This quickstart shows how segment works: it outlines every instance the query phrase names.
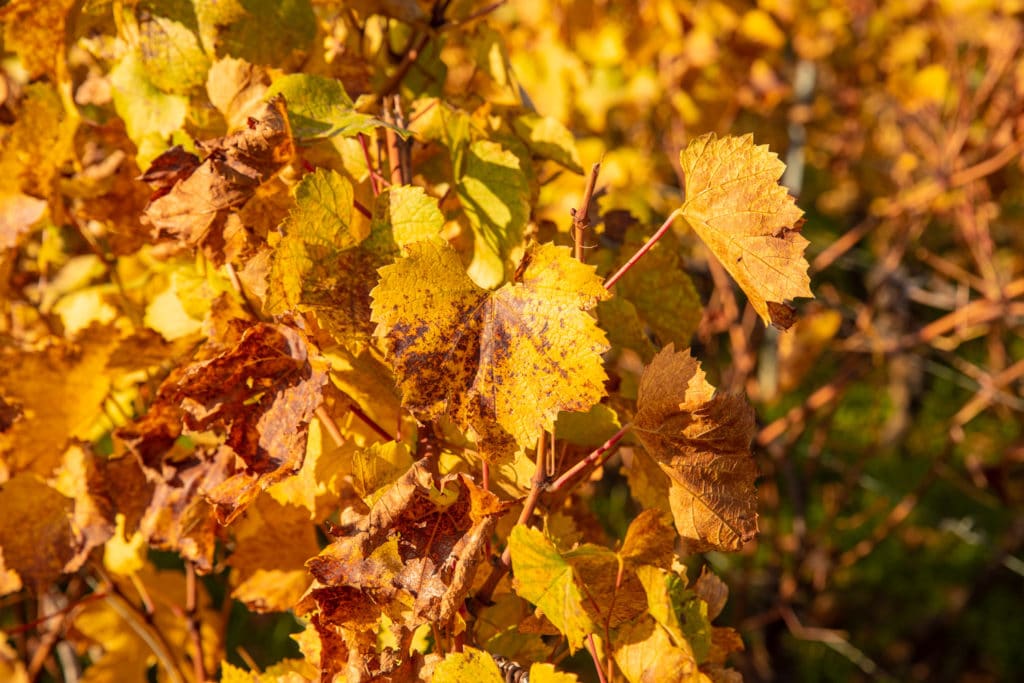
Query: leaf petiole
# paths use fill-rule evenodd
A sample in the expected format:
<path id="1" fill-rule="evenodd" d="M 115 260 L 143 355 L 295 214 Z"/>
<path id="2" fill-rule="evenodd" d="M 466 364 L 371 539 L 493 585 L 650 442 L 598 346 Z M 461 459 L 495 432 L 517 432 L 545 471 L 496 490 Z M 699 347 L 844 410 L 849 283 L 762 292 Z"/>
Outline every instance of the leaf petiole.
<path id="1" fill-rule="evenodd" d="M 604 288 L 609 291 L 615 284 L 622 277 L 641 259 L 668 230 L 677 217 L 681 214 L 681 209 L 677 209 L 671 212 L 662 225 L 646 243 L 614 274 L 607 279 L 604 283 Z"/>

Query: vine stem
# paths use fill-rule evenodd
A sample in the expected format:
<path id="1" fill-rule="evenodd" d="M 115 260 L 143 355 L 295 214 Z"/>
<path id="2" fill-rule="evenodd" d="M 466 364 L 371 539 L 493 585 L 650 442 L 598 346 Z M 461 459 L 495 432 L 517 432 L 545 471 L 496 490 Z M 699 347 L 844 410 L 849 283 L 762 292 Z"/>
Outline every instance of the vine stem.
<path id="1" fill-rule="evenodd" d="M 585 188 L 584 194 L 581 200 L 579 209 L 570 209 L 573 221 L 574 249 L 574 256 L 581 263 L 585 262 L 584 239 L 585 231 L 590 227 L 589 211 L 601 165 L 600 162 L 593 164 Z"/>
<path id="2" fill-rule="evenodd" d="M 573 466 L 545 488 L 549 491 L 555 492 L 560 490 L 576 476 L 597 462 L 612 450 L 625 435 L 631 427 L 631 423 L 627 423 L 603 444 Z"/>
<path id="3" fill-rule="evenodd" d="M 184 614 L 189 635 L 195 650 L 193 661 L 193 669 L 195 680 L 199 682 L 206 682 L 207 676 L 205 665 L 200 620 L 198 613 L 198 588 L 194 561 L 189 560 L 185 560 L 186 594 Z"/>
<path id="4" fill-rule="evenodd" d="M 681 214 L 681 209 L 676 209 L 670 214 L 662 225 L 648 241 L 641 247 L 637 251 L 619 270 L 605 281 L 604 286 L 605 290 L 610 290 L 622 276 L 624 276 L 664 235 L 669 229 L 674 221 Z"/>

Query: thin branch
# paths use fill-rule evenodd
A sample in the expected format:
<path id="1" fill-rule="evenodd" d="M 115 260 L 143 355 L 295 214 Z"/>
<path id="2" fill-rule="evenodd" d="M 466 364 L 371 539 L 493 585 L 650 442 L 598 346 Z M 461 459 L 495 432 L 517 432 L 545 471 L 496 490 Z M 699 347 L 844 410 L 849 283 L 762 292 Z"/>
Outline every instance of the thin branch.
<path id="1" fill-rule="evenodd" d="M 334 419 L 327 411 L 322 403 L 315 411 L 316 416 L 335 442 L 337 446 L 343 446 L 346 440 Z"/>
<path id="2" fill-rule="evenodd" d="M 573 223 L 573 232 L 575 247 L 574 254 L 576 259 L 581 262 L 585 262 L 584 240 L 585 232 L 590 226 L 589 214 L 595 188 L 600 169 L 601 162 L 593 164 L 587 181 L 579 209 L 573 208 L 571 212 Z"/>
<path id="3" fill-rule="evenodd" d="M 194 649 L 193 658 L 193 670 L 196 683 L 206 682 L 207 678 L 204 659 L 200 621 L 198 616 L 198 588 L 196 579 L 195 564 L 190 560 L 185 560 L 186 593 L 185 608 L 185 617 L 188 633 Z"/>
<path id="4" fill-rule="evenodd" d="M 607 679 L 603 670 L 600 661 L 593 638 L 593 634 L 587 634 L 587 644 L 586 648 L 593 660 L 598 676 L 600 683 L 607 683 Z"/>
<path id="5" fill-rule="evenodd" d="M 661 238 L 669 229 L 674 221 L 680 215 L 680 209 L 675 209 L 668 217 L 662 225 L 648 241 L 614 274 L 605 281 L 604 286 L 606 290 L 610 290 L 621 277 L 625 275 Z"/>
<path id="6" fill-rule="evenodd" d="M 609 438 L 606 442 L 589 454 L 560 476 L 552 483 L 548 485 L 547 490 L 553 492 L 560 490 L 575 477 L 602 459 L 606 453 L 610 456 L 612 450 L 625 435 L 631 427 L 631 423 L 626 423 L 616 434 Z"/>
<path id="7" fill-rule="evenodd" d="M 379 91 L 378 94 L 384 96 L 392 94 L 395 92 L 408 72 L 418 59 L 422 51 L 426 46 L 431 37 L 428 33 L 422 33 L 416 38 L 414 43 L 406 53 L 396 70 L 389 79 Z"/>

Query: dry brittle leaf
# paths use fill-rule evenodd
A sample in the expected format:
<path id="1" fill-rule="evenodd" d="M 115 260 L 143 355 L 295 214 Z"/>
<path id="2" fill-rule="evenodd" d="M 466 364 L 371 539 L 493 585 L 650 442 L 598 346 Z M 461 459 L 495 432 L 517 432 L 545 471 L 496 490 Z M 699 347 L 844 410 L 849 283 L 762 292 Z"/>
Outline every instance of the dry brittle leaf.
<path id="1" fill-rule="evenodd" d="M 662 626 L 650 617 L 645 617 L 623 627 L 616 636 L 613 654 L 616 663 L 629 683 L 645 683 L 652 681 L 671 683 L 700 683 L 701 676 L 693 655 L 685 643 L 676 643 Z"/>
<path id="2" fill-rule="evenodd" d="M 242 332 L 236 343 L 223 350 L 214 340 L 207 345 L 217 351 L 213 357 L 177 369 L 159 388 L 156 400 L 143 418 L 117 432 L 158 480 L 168 478 L 163 470 L 170 462 L 166 456 L 183 429 L 196 433 L 215 430 L 225 439 L 220 449 L 241 459 L 242 467 L 236 468 L 232 461 L 222 480 L 204 488 L 205 496 L 216 506 L 219 520 L 229 524 L 264 488 L 298 472 L 304 459 L 308 423 L 322 400 L 322 389 L 326 381 L 326 372 L 317 366 L 303 337 L 291 327 L 259 323 L 251 325 L 236 320 Z M 228 456 L 217 452 L 217 457 L 232 460 Z"/>
<path id="3" fill-rule="evenodd" d="M 308 610 L 314 610 L 313 621 L 321 635 L 323 651 L 321 662 L 326 676 L 354 666 L 364 676 L 395 675 L 411 662 L 400 652 L 378 652 L 375 637 L 367 638 L 367 629 L 385 614 L 393 623 L 392 629 L 399 643 L 407 648 L 417 626 L 428 622 L 448 629 L 465 599 L 484 546 L 499 514 L 505 509 L 496 496 L 478 487 L 466 475 L 449 475 L 436 482 L 423 460 L 419 462 L 397 481 L 345 537 L 339 539 L 306 564 L 323 587 L 314 589 L 303 605 Z"/>
<path id="4" fill-rule="evenodd" d="M 249 118 L 244 128 L 223 138 L 197 143 L 207 156 L 196 168 L 176 182 L 168 191 L 152 200 L 143 212 L 143 222 L 149 225 L 154 239 L 169 238 L 189 247 L 205 246 L 215 261 L 223 260 L 221 231 L 229 210 L 239 208 L 253 196 L 260 185 L 271 179 L 292 158 L 294 147 L 283 96 L 271 99 L 257 115 Z M 154 163 L 161 167 L 167 164 L 158 157 Z M 172 150 L 176 160 L 181 156 L 181 152 Z"/>
<path id="5" fill-rule="evenodd" d="M 765 322 L 787 329 L 793 322 L 792 313 L 785 301 L 798 297 L 813 297 L 803 252 L 809 242 L 798 233 L 802 222 L 802 213 L 784 187 L 776 182 L 786 166 L 765 146 L 754 146 L 751 136 L 718 138 L 712 133 L 693 140 L 679 156 L 685 179 L 686 199 L 681 210 L 682 216 L 742 288 L 755 310 Z"/>
<path id="6" fill-rule="evenodd" d="M 373 291 L 373 319 L 379 323 L 375 334 L 384 338 L 403 394 L 403 403 L 419 418 L 450 416 L 462 429 L 475 431 L 480 449 L 487 457 L 498 458 L 534 444 L 543 429 L 551 429 L 559 411 L 586 411 L 604 395 L 605 376 L 601 355 L 607 348 L 604 335 L 586 311 L 608 295 L 591 268 L 572 259 L 568 249 L 549 245 L 534 246 L 526 253 L 521 279 L 492 292 L 479 288 L 466 273 L 456 252 L 442 243 L 422 242 L 408 245 L 408 256 L 381 270 L 381 282 Z"/>
<path id="7" fill-rule="evenodd" d="M 669 499 L 676 527 L 691 551 L 717 550 L 738 550 L 757 533 L 756 465 L 749 450 L 755 427 L 753 410 L 742 396 L 715 394 L 696 360 L 687 351 L 676 352 L 670 344 L 656 356 L 641 377 L 634 428 L 637 437 L 671 480 Z"/>

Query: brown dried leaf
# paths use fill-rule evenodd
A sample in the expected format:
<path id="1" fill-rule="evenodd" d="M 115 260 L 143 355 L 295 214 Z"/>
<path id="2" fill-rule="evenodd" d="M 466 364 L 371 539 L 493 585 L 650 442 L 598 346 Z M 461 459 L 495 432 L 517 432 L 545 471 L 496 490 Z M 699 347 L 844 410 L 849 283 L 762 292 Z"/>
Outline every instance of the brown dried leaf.
<path id="1" fill-rule="evenodd" d="M 670 344 L 654 358 L 641 377 L 634 431 L 646 449 L 670 478 L 669 501 L 677 529 L 691 551 L 738 550 L 757 533 L 756 495 L 755 482 L 758 470 L 749 450 L 755 427 L 753 409 L 742 396 L 716 394 L 689 350 L 677 353 Z"/>
<path id="2" fill-rule="evenodd" d="M 25 585 L 38 592 L 57 579 L 62 573 L 76 570 L 84 561 L 90 548 L 86 546 L 84 536 L 73 526 L 74 501 L 47 484 L 39 477 L 30 473 L 21 473 L 5 483 L 0 491 L 0 546 L 3 550 L 3 559 L 8 569 L 16 571 Z"/>
<path id="3" fill-rule="evenodd" d="M 317 611 L 312 618 L 322 636 L 323 653 L 322 664 L 325 675 L 341 672 L 348 667 L 357 666 L 361 676 L 396 676 L 401 667 L 409 665 L 410 659 L 394 652 L 390 658 L 377 651 L 375 633 L 366 631 L 385 614 L 394 622 L 393 632 L 406 650 L 414 629 L 426 622 L 442 628 L 449 628 L 470 587 L 484 544 L 504 507 L 493 494 L 478 487 L 466 475 L 449 475 L 436 482 L 423 460 L 417 462 L 375 504 L 349 535 L 336 541 L 307 563 L 310 571 L 324 587 L 315 589 L 304 603 L 305 609 Z"/>
<path id="4" fill-rule="evenodd" d="M 162 168 L 157 183 L 164 184 L 174 177 L 176 181 L 169 191 L 153 199 L 145 209 L 141 220 L 150 226 L 153 237 L 157 239 L 169 238 L 189 247 L 203 246 L 216 263 L 223 260 L 221 231 L 229 210 L 242 206 L 254 195 L 259 186 L 273 177 L 294 155 L 294 146 L 287 118 L 284 97 L 278 96 L 270 100 L 259 115 L 248 119 L 246 127 L 225 137 L 198 143 L 199 148 L 206 153 L 205 159 L 192 171 L 187 170 L 190 163 L 180 150 L 167 152 L 172 158 L 158 157 L 153 165 Z M 169 175 L 163 177 L 163 166 L 168 166 Z"/>
<path id="5" fill-rule="evenodd" d="M 327 373 L 312 364 L 305 339 L 291 327 L 259 323 L 245 327 L 237 343 L 223 351 L 215 341 L 207 343 L 207 351 L 218 349 L 210 360 L 197 361 L 175 371 L 161 386 L 148 414 L 134 423 L 118 430 L 118 434 L 140 458 L 153 477 L 167 481 L 168 452 L 184 428 L 196 434 L 212 430 L 221 435 L 224 441 L 222 448 L 241 459 L 243 467 L 239 468 L 225 455 L 227 469 L 222 480 L 203 488 L 207 499 L 216 506 L 219 521 L 229 524 L 264 488 L 297 472 L 303 463 L 309 421 L 320 404 Z"/>

